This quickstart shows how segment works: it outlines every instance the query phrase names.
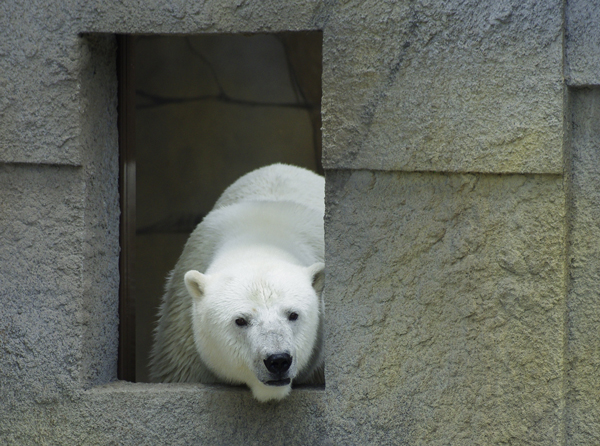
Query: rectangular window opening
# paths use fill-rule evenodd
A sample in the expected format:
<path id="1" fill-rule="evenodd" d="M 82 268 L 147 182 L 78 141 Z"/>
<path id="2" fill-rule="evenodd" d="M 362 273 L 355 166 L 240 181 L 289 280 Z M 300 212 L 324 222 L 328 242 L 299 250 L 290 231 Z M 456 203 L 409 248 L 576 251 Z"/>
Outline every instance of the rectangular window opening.
<path id="1" fill-rule="evenodd" d="M 121 256 L 119 379 L 137 382 L 149 382 L 148 360 L 167 274 L 173 269 L 192 230 L 211 209 L 222 191 L 242 175 L 259 167 L 278 162 L 304 167 L 321 174 L 321 101 L 322 33 L 317 31 L 267 34 L 139 35 L 119 35 L 119 140 L 121 156 Z"/>

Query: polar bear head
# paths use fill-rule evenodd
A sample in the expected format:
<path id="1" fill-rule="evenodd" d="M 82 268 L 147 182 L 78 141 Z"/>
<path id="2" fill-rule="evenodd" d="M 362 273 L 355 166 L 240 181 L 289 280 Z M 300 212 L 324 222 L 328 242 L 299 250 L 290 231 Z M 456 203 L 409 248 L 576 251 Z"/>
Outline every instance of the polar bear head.
<path id="1" fill-rule="evenodd" d="M 290 393 L 292 380 L 316 366 L 318 343 L 322 305 L 320 296 L 323 283 L 323 262 L 307 267 L 286 263 L 263 264 L 258 265 L 240 270 L 239 266 L 205 274 L 192 270 L 187 272 L 184 279 L 186 287 L 193 299 L 192 314 L 194 342 L 202 360 L 215 375 L 227 382 L 248 384 L 256 400 L 263 401 L 283 398 Z"/>

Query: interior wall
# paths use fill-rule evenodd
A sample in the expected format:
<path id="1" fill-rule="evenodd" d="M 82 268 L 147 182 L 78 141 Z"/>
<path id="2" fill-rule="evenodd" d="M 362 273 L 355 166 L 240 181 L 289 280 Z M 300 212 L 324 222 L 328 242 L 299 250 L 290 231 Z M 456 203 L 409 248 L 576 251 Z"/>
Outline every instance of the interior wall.
<path id="1" fill-rule="evenodd" d="M 136 382 L 148 382 L 148 357 L 152 344 L 152 335 L 166 277 L 177 261 L 189 234 L 209 211 L 223 190 L 240 176 L 256 168 L 276 162 L 288 163 L 320 172 L 320 140 L 321 55 L 322 35 L 319 31 L 293 33 L 241 35 L 144 36 L 136 37 L 136 169 L 137 219 L 135 285 L 136 315 Z"/>

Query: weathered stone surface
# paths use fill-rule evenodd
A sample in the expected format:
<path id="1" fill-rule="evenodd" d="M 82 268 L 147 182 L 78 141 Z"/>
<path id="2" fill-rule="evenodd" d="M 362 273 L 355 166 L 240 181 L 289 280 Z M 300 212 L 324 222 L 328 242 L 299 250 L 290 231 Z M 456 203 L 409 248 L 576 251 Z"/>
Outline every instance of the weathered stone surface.
<path id="1" fill-rule="evenodd" d="M 118 332 L 118 311 L 117 307 L 119 238 L 118 157 L 116 122 L 116 97 L 114 39 L 105 37 L 86 41 L 89 58 L 83 61 L 81 99 L 88 120 L 80 128 L 79 143 L 84 167 L 16 165 L 0 164 L 0 292 L 2 307 L 0 322 L 0 373 L 2 377 L 1 398 L 8 406 L 32 396 L 36 402 L 51 402 L 77 391 L 81 387 L 107 383 L 116 379 L 116 363 Z"/>
<path id="2" fill-rule="evenodd" d="M 562 168 L 562 2 L 508 1 L 502 3 L 468 4 L 457 0 L 441 5 L 423 0 L 417 4 L 297 2 L 291 8 L 283 2 L 173 2 L 155 1 L 140 7 L 136 2 L 63 2 L 59 7 L 32 0 L 18 5 L 3 3 L 0 24 L 6 33 L 0 52 L 0 69 L 10 75 L 0 83 L 2 91 L 0 136 L 7 143 L 2 147 L 1 160 L 21 162 L 78 163 L 78 127 L 72 118 L 80 113 L 79 96 L 66 93 L 77 89 L 81 61 L 85 54 L 76 33 L 92 32 L 127 33 L 270 32 L 322 28 L 325 33 L 325 161 L 327 168 L 362 168 L 397 170 L 560 173 Z M 17 16 L 27 23 L 27 33 L 6 18 Z"/>
<path id="3" fill-rule="evenodd" d="M 0 167 L 0 300 L 2 307 L 0 314 L 0 396 L 2 411 L 10 410 L 21 403 L 38 404 L 54 403 L 78 387 L 82 368 L 81 337 L 85 323 L 82 319 L 82 292 L 84 217 L 85 202 L 81 169 L 68 167 L 60 168 L 52 166 L 4 166 Z"/>
<path id="4" fill-rule="evenodd" d="M 563 182 L 560 176 L 479 175 L 355 172 L 337 171 L 328 173 L 326 232 L 328 352 L 326 376 L 327 392 L 335 396 L 336 405 L 330 404 L 329 421 L 340 430 L 335 434 L 353 444 L 385 443 L 389 430 L 405 434 L 406 444 L 561 444 L 561 418 L 565 308 L 565 277 L 564 258 L 565 226 Z"/>
<path id="5" fill-rule="evenodd" d="M 144 3 L 144 8 L 134 2 L 100 2 L 96 3 L 80 2 L 77 7 L 80 26 L 88 32 L 136 33 L 144 34 L 151 30 L 155 33 L 199 33 L 204 32 L 217 33 L 244 33 L 294 31 L 321 29 L 328 19 L 332 6 L 328 2 L 309 0 L 301 0 L 290 3 L 279 1 L 256 2 L 241 0 L 213 0 L 202 2 L 193 2 L 185 0 L 154 0 Z"/>
<path id="6" fill-rule="evenodd" d="M 27 1 L 23 2 L 0 2 L 0 162 L 26 162 L 80 165 L 79 137 L 80 133 L 80 113 L 84 111 L 78 93 L 78 78 L 82 63 L 85 64 L 85 48 L 73 27 L 68 2 Z"/>
<path id="7" fill-rule="evenodd" d="M 324 167 L 329 168 L 422 171 L 562 173 L 563 114 L 562 43 L 562 2 L 555 0 L 547 2 L 513 0 L 500 2 L 457 1 L 443 2 L 350 2 L 335 8 L 324 30 L 323 116 L 324 138 Z"/>
<path id="8" fill-rule="evenodd" d="M 228 445 L 328 445 L 341 444 L 327 440 L 323 391 L 306 389 L 292 393 L 291 397 L 280 403 L 261 404 L 254 400 L 248 390 L 236 388 L 208 388 L 193 385 L 135 384 L 119 383 L 85 392 L 76 398 L 62 401 L 51 407 L 40 405 L 24 410 L 5 413 L 0 424 L 0 437 L 8 444 L 46 444 L 50 445 L 115 444 Z"/>
<path id="9" fill-rule="evenodd" d="M 119 218 L 120 214 L 119 193 L 119 161 L 118 134 L 116 126 L 117 106 L 116 60 L 115 55 L 116 48 L 114 36 L 87 36 L 85 42 L 87 58 L 82 64 L 80 92 L 83 115 L 80 127 L 81 131 L 79 141 L 81 153 L 84 200 L 84 234 L 82 242 L 82 293 L 78 300 L 82 304 L 81 312 L 83 333 L 81 350 L 82 362 L 81 384 L 85 387 L 104 384 L 115 380 L 118 343 L 118 311 L 117 300 L 119 285 Z"/>
<path id="10" fill-rule="evenodd" d="M 565 35 L 565 77 L 569 85 L 575 86 L 590 85 L 600 85 L 600 26 L 600 2 L 596 0 L 570 0 L 566 2 L 565 13 L 566 26 Z"/>
<path id="11" fill-rule="evenodd" d="M 570 280 L 568 299 L 569 328 L 567 349 L 568 371 L 567 415 L 567 436 L 570 444 L 586 445 L 600 444 L 600 373 L 600 285 L 600 88 L 572 90 L 572 160 L 571 173 L 572 179 L 570 225 L 570 242 L 569 246 Z"/>

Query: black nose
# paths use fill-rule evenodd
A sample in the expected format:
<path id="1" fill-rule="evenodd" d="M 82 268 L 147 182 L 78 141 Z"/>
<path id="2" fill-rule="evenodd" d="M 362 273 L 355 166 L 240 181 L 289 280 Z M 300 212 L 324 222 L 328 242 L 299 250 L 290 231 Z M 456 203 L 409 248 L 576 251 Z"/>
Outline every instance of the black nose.
<path id="1" fill-rule="evenodd" d="M 270 355 L 266 360 L 265 358 L 264 363 L 269 372 L 280 375 L 286 372 L 290 367 L 292 363 L 292 358 L 288 353 L 284 353 Z"/>

